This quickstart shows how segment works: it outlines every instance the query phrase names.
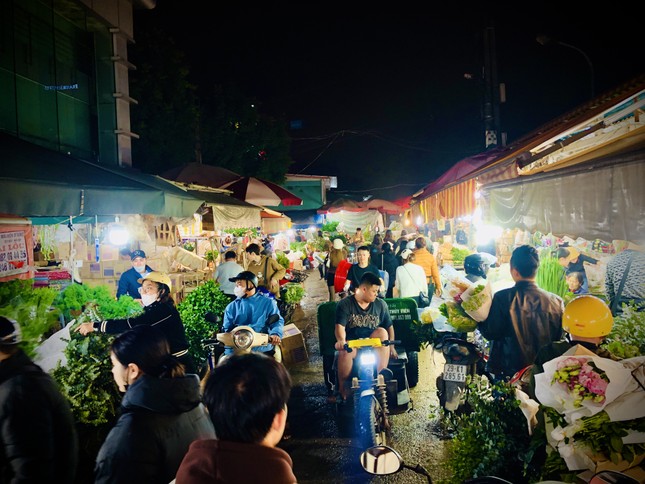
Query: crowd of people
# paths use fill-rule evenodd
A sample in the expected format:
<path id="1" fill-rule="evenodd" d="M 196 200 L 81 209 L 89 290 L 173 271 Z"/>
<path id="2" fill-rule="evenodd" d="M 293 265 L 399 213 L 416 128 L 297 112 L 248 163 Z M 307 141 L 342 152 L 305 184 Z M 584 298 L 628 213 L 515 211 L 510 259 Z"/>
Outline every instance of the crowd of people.
<path id="1" fill-rule="evenodd" d="M 109 353 L 114 381 L 123 395 L 119 417 L 96 457 L 94 482 L 114 482 L 187 483 L 226 482 L 296 482 L 291 457 L 277 446 L 285 432 L 291 381 L 288 370 L 272 357 L 283 336 L 284 321 L 278 309 L 279 283 L 285 272 L 270 252 L 253 242 L 244 247 L 249 266 L 239 264 L 236 252 L 227 249 L 213 276 L 231 299 L 225 310 L 222 329 L 227 332 L 242 324 L 269 335 L 268 344 L 244 355 L 231 354 L 210 373 L 202 387 L 189 353 L 185 329 L 171 296 L 172 284 L 168 275 L 148 267 L 144 251 L 136 250 L 130 255 L 133 269 L 124 274 L 121 294 L 135 295 L 145 310 L 137 317 L 82 323 L 76 329 L 82 336 L 95 332 L 115 335 Z M 495 380 L 507 380 L 526 367 L 539 365 L 577 343 L 595 351 L 608 333 L 621 301 L 643 303 L 644 251 L 633 244 L 609 261 L 606 280 L 609 304 L 585 293 L 584 264 L 598 262 L 569 249 L 556 252 L 579 297 L 566 307 L 562 298 L 538 287 L 535 281 L 540 258 L 536 249 L 528 244 L 514 249 L 509 264 L 514 286 L 494 293 L 488 316 L 476 328 L 491 345 L 488 370 Z M 22 332 L 16 320 L 0 316 L 0 435 L 3 451 L 0 458 L 0 482 L 74 482 L 79 446 L 70 407 L 51 378 L 21 350 Z M 347 341 L 366 337 L 395 340 L 394 328 L 384 297 L 413 297 L 419 306 L 429 305 L 429 298 L 442 296 L 442 284 L 437 263 L 424 236 L 402 236 L 395 241 L 391 231 L 376 235 L 368 245 L 360 228 L 350 240 L 357 258 L 348 270 L 343 290 L 347 295 L 338 299 L 335 329 L 340 399 L 347 399 L 347 387 L 342 383 L 349 378 L 356 353 L 345 350 Z M 334 284 L 337 269 L 350 255 L 342 238 L 331 240 L 321 276 L 327 281 L 330 301 L 337 301 Z M 467 276 L 472 282 L 486 277 L 491 260 L 475 253 L 464 261 Z M 399 357 L 393 344 L 377 350 L 378 370 L 386 368 L 390 359 Z M 240 466 L 245 466 L 245 477 L 240 476 Z M 261 293 L 262 286 L 275 297 Z"/>

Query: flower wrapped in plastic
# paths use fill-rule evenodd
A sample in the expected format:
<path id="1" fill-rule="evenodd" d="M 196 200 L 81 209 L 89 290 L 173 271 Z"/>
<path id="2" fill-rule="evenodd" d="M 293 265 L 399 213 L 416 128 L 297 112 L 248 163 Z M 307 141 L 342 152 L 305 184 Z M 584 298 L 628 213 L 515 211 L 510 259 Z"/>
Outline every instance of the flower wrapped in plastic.
<path id="1" fill-rule="evenodd" d="M 547 421 L 547 439 L 551 447 L 556 450 L 565 462 L 569 470 L 590 470 L 594 472 L 607 469 L 622 470 L 638 465 L 642 460 L 645 446 L 645 394 L 643 383 L 645 379 L 645 357 L 641 356 L 618 361 L 600 357 L 579 346 L 575 346 L 566 353 L 544 364 L 544 372 L 535 376 L 535 397 L 544 405 L 551 416 Z"/>
<path id="2" fill-rule="evenodd" d="M 477 327 L 477 322 L 473 319 L 465 312 L 460 303 L 453 301 L 448 301 L 440 305 L 440 311 L 446 318 L 448 323 L 454 328 L 456 332 L 473 332 Z"/>
<path id="3" fill-rule="evenodd" d="M 592 353 L 588 354 L 566 354 L 546 362 L 543 366 L 545 372 L 535 375 L 536 388 L 535 393 L 537 398 L 542 404 L 553 408 L 564 416 L 568 423 L 573 423 L 579 418 L 593 415 L 599 412 L 626 392 L 635 390 L 636 383 L 633 379 L 630 371 L 623 363 L 600 357 Z"/>
<path id="4" fill-rule="evenodd" d="M 478 322 L 484 321 L 488 316 L 492 303 L 493 296 L 491 286 L 486 282 L 479 282 L 472 285 L 460 295 L 462 301 L 461 305 L 464 311 L 473 319 Z"/>

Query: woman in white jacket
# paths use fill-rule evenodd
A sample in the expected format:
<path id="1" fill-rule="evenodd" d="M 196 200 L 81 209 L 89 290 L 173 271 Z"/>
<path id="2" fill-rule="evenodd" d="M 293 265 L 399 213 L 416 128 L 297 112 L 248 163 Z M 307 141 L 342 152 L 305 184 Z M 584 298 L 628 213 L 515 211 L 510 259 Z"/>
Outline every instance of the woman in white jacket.
<path id="1" fill-rule="evenodd" d="M 420 308 L 422 306 L 419 295 L 422 291 L 427 296 L 428 292 L 425 272 L 423 268 L 413 262 L 415 257 L 413 251 L 409 249 L 405 249 L 401 253 L 403 264 L 396 269 L 396 278 L 393 293 L 394 297 L 407 297 L 415 299 Z"/>

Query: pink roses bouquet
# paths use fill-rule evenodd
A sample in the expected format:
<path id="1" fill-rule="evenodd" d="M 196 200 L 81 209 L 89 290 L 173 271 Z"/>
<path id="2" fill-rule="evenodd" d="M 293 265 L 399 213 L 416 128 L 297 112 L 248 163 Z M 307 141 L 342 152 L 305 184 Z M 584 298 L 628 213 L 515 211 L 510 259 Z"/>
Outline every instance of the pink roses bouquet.
<path id="1" fill-rule="evenodd" d="M 565 359 L 558 362 L 551 381 L 553 383 L 557 382 L 569 391 L 573 400 L 573 406 L 577 408 L 582 406 L 583 400 L 590 403 L 603 404 L 606 399 L 606 391 L 609 383 L 609 379 L 604 371 L 598 369 L 591 359 L 583 357 L 570 356 Z"/>

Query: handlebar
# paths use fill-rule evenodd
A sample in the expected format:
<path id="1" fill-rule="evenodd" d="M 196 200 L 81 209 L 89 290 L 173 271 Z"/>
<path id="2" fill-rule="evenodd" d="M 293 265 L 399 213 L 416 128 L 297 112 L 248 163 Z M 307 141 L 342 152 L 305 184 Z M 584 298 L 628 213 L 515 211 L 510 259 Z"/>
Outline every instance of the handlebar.
<path id="1" fill-rule="evenodd" d="M 353 348 L 372 347 L 378 347 L 394 345 L 401 344 L 401 340 L 384 340 L 382 341 L 378 338 L 359 338 L 361 339 L 351 340 L 345 343 L 344 348 L 348 353 L 352 353 Z"/>

